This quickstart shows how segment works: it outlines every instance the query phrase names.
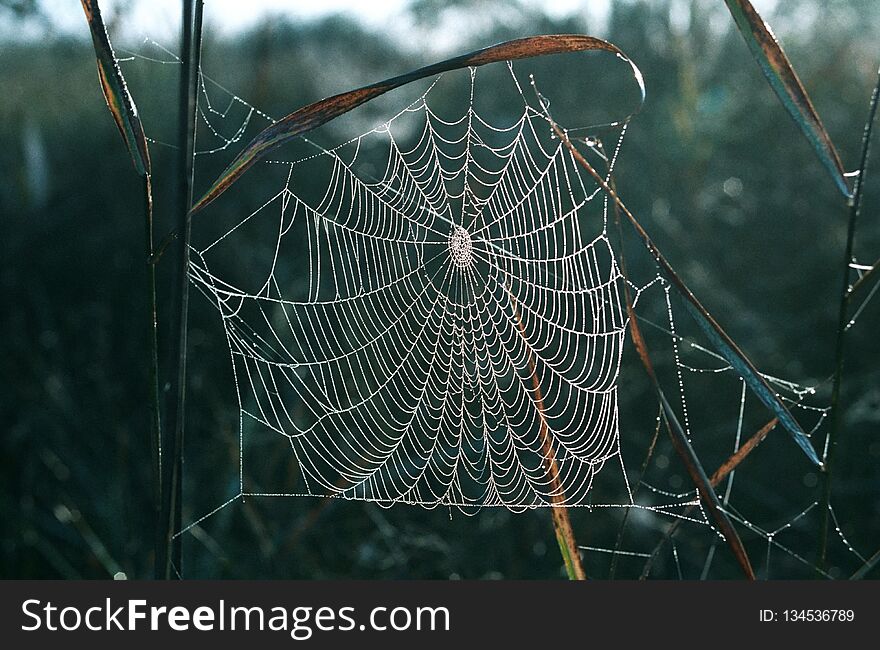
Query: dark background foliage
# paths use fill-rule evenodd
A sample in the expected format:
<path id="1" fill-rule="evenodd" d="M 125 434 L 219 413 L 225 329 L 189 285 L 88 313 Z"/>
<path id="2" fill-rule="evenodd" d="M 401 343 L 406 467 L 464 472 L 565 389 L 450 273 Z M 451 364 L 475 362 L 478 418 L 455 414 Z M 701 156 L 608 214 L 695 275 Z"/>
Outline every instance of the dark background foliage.
<path id="1" fill-rule="evenodd" d="M 103 104 L 84 21 L 76 37 L 46 30 L 44 39 L 0 41 L 0 243 L 0 339 L 2 450 L 0 577 L 105 577 L 121 571 L 134 578 L 151 575 L 153 535 L 146 398 L 146 345 L 140 184 Z M 594 26 L 578 14 L 554 20 L 533 6 L 509 2 L 416 0 L 408 10 L 418 44 L 467 24 L 462 51 L 512 37 L 555 32 L 599 33 L 630 53 L 644 73 L 649 99 L 628 133 L 616 176 L 621 194 L 702 301 L 765 372 L 809 385 L 830 375 L 847 212 L 833 185 L 765 82 L 721 2 L 614 1 L 607 24 Z M 364 503 L 251 499 L 223 511 L 185 537 L 185 575 L 192 577 L 534 578 L 563 576 L 548 512 L 515 514 L 489 508 L 474 517 L 398 506 L 388 510 Z M 204 70 L 261 110 L 279 117 L 308 102 L 454 54 L 442 45 L 421 49 L 341 16 L 304 23 L 269 20 L 245 33 L 225 37 L 209 27 L 204 48 Z M 847 170 L 854 167 L 879 53 L 880 5 L 870 0 L 781 0 L 768 15 L 840 150 Z M 184 520 L 192 520 L 232 495 L 237 485 L 237 417 L 221 329 L 213 310 L 195 295 L 192 322 Z M 878 307 L 871 303 L 850 333 L 844 395 L 847 416 L 837 460 L 834 506 L 843 534 L 863 554 L 880 547 L 880 391 Z M 780 430 L 740 470 L 733 503 L 770 530 L 783 525 L 818 497 L 817 477 Z M 740 392 L 735 377 L 689 384 L 687 396 L 698 450 L 710 472 L 729 452 Z M 621 377 L 622 444 L 632 480 L 651 438 L 656 409 L 642 372 L 629 349 Z M 149 136 L 174 139 L 175 66 L 124 66 Z M 584 84 L 541 87 L 571 105 L 626 101 L 623 77 L 605 78 L 599 66 Z M 175 152 L 153 145 L 158 233 L 166 232 L 172 220 Z M 613 547 L 620 511 L 575 512 L 571 515 L 580 544 Z M 714 535 L 704 526 L 684 526 L 677 537 L 681 570 L 687 578 L 698 578 Z M 855 251 L 868 264 L 880 256 L 877 173 L 869 182 Z M 677 491 L 688 477 L 662 437 L 650 475 L 652 485 Z M 623 547 L 649 551 L 663 533 L 665 519 L 634 517 Z M 815 557 L 817 517 L 805 517 L 779 541 L 811 561 Z M 47 24 L 40 2 L 0 2 L 0 21 Z M 772 578 L 815 576 L 809 568 L 780 552 L 760 574 Z M 255 179 L 222 205 L 239 214 L 268 188 Z M 831 552 L 831 574 L 848 576 L 859 564 L 838 540 Z M 229 157 L 200 158 L 196 186 L 203 189 Z M 590 576 L 608 575 L 608 556 L 587 552 L 584 563 Z M 737 577 L 737 567 L 721 547 L 711 576 Z M 758 565 L 768 541 L 743 529 L 743 540 Z M 672 554 L 662 554 L 653 577 L 678 577 Z M 168 314 L 172 280 L 160 266 L 161 310 Z M 650 273 L 651 264 L 630 242 L 635 273 Z M 747 414 L 746 433 L 770 417 L 758 407 Z M 618 576 L 637 577 L 642 562 L 622 560 Z M 621 501 L 610 485 L 600 487 L 597 501 Z M 266 469 L 284 477 L 287 459 L 276 459 Z M 327 141 L 353 135 L 328 131 Z"/>

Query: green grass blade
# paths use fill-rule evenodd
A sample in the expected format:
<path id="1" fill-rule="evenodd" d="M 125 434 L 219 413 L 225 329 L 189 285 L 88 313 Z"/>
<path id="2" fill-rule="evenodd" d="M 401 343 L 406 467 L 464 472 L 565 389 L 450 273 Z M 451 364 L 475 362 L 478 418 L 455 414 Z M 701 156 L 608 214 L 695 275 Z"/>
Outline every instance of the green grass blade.
<path id="1" fill-rule="evenodd" d="M 383 81 L 316 102 L 298 110 L 263 130 L 245 147 L 192 208 L 193 214 L 214 200 L 234 183 L 241 175 L 273 149 L 328 122 L 333 119 L 379 96 L 408 83 L 445 72 L 468 67 L 476 67 L 501 61 L 522 59 L 545 55 L 572 52 L 598 50 L 612 53 L 629 63 L 640 89 L 642 103 L 645 96 L 644 84 L 640 71 L 618 47 L 604 40 L 584 35 L 543 35 L 508 41 L 424 67 Z"/>
<path id="2" fill-rule="evenodd" d="M 717 350 L 743 379 L 751 390 L 774 414 L 814 465 L 821 466 L 821 462 L 805 432 L 782 401 L 743 353 L 682 283 L 672 282 L 683 298 L 688 311 Z M 671 277 L 666 273 L 667 279 Z"/>
<path id="3" fill-rule="evenodd" d="M 102 90 L 109 109 L 128 149 L 135 168 L 142 177 L 150 174 L 151 169 L 146 137 L 135 104 L 126 84 L 117 60 L 114 54 L 101 14 L 97 0 L 80 0 L 90 28 L 97 60 L 98 72 Z"/>
<path id="4" fill-rule="evenodd" d="M 812 146 L 820 160 L 843 195 L 849 198 L 851 193 L 840 158 L 804 87 L 770 28 L 748 0 L 724 0 L 739 30 L 773 90 Z"/>

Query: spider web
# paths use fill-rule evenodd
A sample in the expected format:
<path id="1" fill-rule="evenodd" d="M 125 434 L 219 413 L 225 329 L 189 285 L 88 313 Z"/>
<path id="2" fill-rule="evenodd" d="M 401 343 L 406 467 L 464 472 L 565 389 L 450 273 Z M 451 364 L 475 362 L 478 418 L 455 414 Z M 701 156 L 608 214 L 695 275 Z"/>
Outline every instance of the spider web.
<path id="1" fill-rule="evenodd" d="M 467 91 L 456 110 L 448 110 L 442 75 L 404 109 L 339 145 L 328 149 L 305 137 L 301 156 L 267 162 L 248 175 L 280 178 L 261 206 L 233 219 L 192 249 L 192 281 L 221 315 L 239 406 L 238 490 L 227 500 L 178 531 L 203 535 L 202 523 L 244 497 L 323 497 L 453 508 L 470 515 L 489 505 L 519 511 L 551 505 L 627 513 L 616 537 L 581 549 L 586 553 L 644 563 L 646 573 L 661 547 L 651 542 L 629 551 L 620 546 L 628 515 L 644 526 L 651 519 L 685 523 L 710 533 L 699 575 L 684 575 L 677 537 L 664 550 L 679 577 L 707 577 L 712 568 L 720 536 L 701 508 L 696 489 L 676 489 L 656 417 L 652 441 L 643 420 L 630 437 L 645 456 L 638 471 L 622 454 L 618 390 L 627 324 L 622 287 L 628 282 L 641 328 L 661 345 L 652 345 L 658 372 L 677 389 L 685 433 L 697 446 L 709 427 L 692 419 L 686 394 L 708 387 L 719 403 L 733 406 L 733 417 L 713 427 L 731 438 L 727 454 L 737 451 L 747 438 L 751 399 L 732 367 L 678 320 L 669 287 L 653 267 L 624 281 L 612 247 L 608 199 L 551 132 L 546 104 L 509 63 L 503 78 L 517 99 L 515 114 L 504 123 L 484 116 L 474 106 L 479 94 L 499 92 L 495 85 L 480 86 L 481 69 L 446 74 L 466 78 Z M 725 513 L 764 544 L 763 576 L 771 578 L 771 556 L 807 570 L 806 574 L 830 576 L 813 563 L 799 535 L 819 509 L 814 494 L 770 507 L 771 515 L 743 512 L 734 503 L 735 470 L 718 487 Z M 237 146 L 255 120 L 272 123 L 274 119 L 203 73 L 199 114 L 205 133 L 195 156 L 212 156 Z M 764 375 L 812 436 L 821 431 L 827 415 L 827 379 L 805 385 Z M 627 128 L 624 123 L 582 130 L 603 138 L 571 136 L 610 179 Z M 248 470 L 248 460 L 266 453 L 292 455 L 299 488 L 273 490 Z M 147 38 L 143 51 L 129 52 L 129 61 L 177 65 L 177 56 Z M 610 460 L 615 481 L 597 497 L 593 482 Z M 831 507 L 836 536 L 848 556 L 865 561 L 844 534 Z M 773 481 L 759 489 L 762 500 L 771 496 Z"/>
<path id="2" fill-rule="evenodd" d="M 625 328 L 619 270 L 607 237 L 607 214 L 597 185 L 583 178 L 570 152 L 552 134 L 545 114 L 528 103 L 511 66 L 509 78 L 521 102 L 521 114 L 509 125 L 495 126 L 472 107 L 478 71 L 470 70 L 469 105 L 459 118 L 445 119 L 430 107 L 440 77 L 410 106 L 377 128 L 340 146 L 289 163 L 285 186 L 270 202 L 194 253 L 193 278 L 221 312 L 233 360 L 242 416 L 286 439 L 302 474 L 302 494 L 421 505 L 530 507 L 583 504 L 595 475 L 609 459 L 619 458 L 617 383 Z M 212 254 L 252 219 L 263 219 L 271 213 L 278 224 L 273 259 L 255 292 L 242 289 L 212 263 Z M 367 151 L 385 158 L 375 180 L 360 172 Z M 298 271 L 280 263 L 302 241 L 309 242 Z M 309 198 L 296 192 L 299 177 L 327 186 Z M 292 288 L 291 271 L 308 282 Z M 593 201 L 600 206 L 591 219 L 584 215 Z"/>

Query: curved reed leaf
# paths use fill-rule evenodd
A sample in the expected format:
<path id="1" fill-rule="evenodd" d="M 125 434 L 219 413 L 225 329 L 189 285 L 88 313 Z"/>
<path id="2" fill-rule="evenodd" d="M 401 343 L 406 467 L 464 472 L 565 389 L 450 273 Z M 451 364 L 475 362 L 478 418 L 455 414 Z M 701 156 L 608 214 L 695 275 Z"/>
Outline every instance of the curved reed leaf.
<path id="1" fill-rule="evenodd" d="M 151 168 L 149 154 L 145 134 L 135 105 L 113 51 L 101 14 L 97 0 L 80 0 L 90 28 L 97 60 L 98 72 L 102 90 L 109 109 L 124 140 L 136 170 L 142 177 L 150 174 Z"/>
<path id="2" fill-rule="evenodd" d="M 771 29 L 748 0 L 724 0 L 739 30 L 773 90 L 814 149 L 821 162 L 831 176 L 838 188 L 845 197 L 850 198 L 852 193 L 846 179 L 844 170 L 838 154 L 806 91 Z"/>
<path id="3" fill-rule="evenodd" d="M 750 361 L 678 277 L 670 267 L 665 269 L 665 276 L 683 298 L 688 311 L 717 350 L 743 379 L 752 391 L 775 415 L 792 436 L 794 440 L 814 465 L 821 467 L 822 465 L 807 435 L 788 409 Z"/>
<path id="4" fill-rule="evenodd" d="M 552 54 L 596 50 L 614 53 L 630 65 L 644 102 L 645 90 L 641 73 L 632 61 L 616 46 L 604 40 L 584 35 L 569 34 L 565 35 L 542 35 L 508 41 L 452 58 L 370 85 L 324 99 L 299 109 L 262 131 L 245 147 L 192 208 L 191 212 L 195 213 L 214 200 L 234 183 L 241 175 L 273 149 L 328 122 L 333 119 L 389 91 L 414 81 L 445 72 L 468 67 L 476 67 L 500 61 L 523 59 Z"/>

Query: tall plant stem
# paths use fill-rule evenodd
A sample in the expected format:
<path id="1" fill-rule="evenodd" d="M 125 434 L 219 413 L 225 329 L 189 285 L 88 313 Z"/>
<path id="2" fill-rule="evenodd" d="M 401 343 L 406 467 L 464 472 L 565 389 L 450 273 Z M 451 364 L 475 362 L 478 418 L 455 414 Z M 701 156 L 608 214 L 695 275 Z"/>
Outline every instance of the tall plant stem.
<path id="1" fill-rule="evenodd" d="M 861 206 L 867 165 L 869 157 L 871 136 L 880 96 L 880 70 L 878 70 L 878 77 L 871 97 L 867 121 L 864 128 L 859 166 L 856 174 L 852 199 L 850 201 L 846 243 L 843 264 L 843 278 L 835 346 L 835 365 L 831 401 L 832 420 L 826 443 L 826 452 L 823 460 L 824 472 L 821 500 L 821 516 L 818 565 L 824 570 L 827 562 L 828 534 L 830 523 L 830 506 L 832 490 L 832 476 L 833 462 L 843 420 L 843 411 L 840 401 L 845 352 L 845 342 L 849 321 L 849 299 L 851 286 L 851 266 L 856 226 Z"/>
<path id="2" fill-rule="evenodd" d="M 565 498 L 564 488 L 560 479 L 556 454 L 544 414 L 545 410 L 542 391 L 533 354 L 527 344 L 525 328 L 520 316 L 516 301 L 509 287 L 506 288 L 520 335 L 527 349 L 527 357 L 533 385 L 534 399 L 540 422 L 539 435 L 542 451 L 550 481 L 550 489 L 552 506 L 551 511 L 555 534 L 569 579 L 574 580 L 586 580 L 587 576 L 583 567 L 567 508 L 564 504 Z"/>
<path id="3" fill-rule="evenodd" d="M 185 421 L 187 341 L 189 289 L 189 251 L 191 235 L 190 207 L 192 203 L 196 117 L 198 105 L 197 85 L 200 65 L 203 7 L 203 0 L 183 0 L 182 23 L 182 61 L 179 102 L 179 158 L 178 223 L 178 289 L 175 309 L 176 319 L 174 331 L 174 356 L 175 370 L 173 374 L 175 385 L 169 404 L 167 420 L 174 427 L 169 446 L 170 458 L 165 464 L 165 497 L 163 501 L 164 553 L 162 566 L 163 578 L 170 579 L 174 569 L 179 576 L 182 571 L 182 538 L 173 534 L 182 527 L 183 453 Z"/>
<path id="4" fill-rule="evenodd" d="M 151 177 L 149 173 L 143 177 L 143 189 L 145 224 L 145 249 L 147 269 L 148 342 L 150 353 L 149 379 L 150 442 L 152 474 L 155 535 L 155 561 L 158 562 L 164 540 L 162 522 L 162 441 L 159 382 L 157 293 L 156 288 L 156 267 L 152 260 L 154 249 L 153 202 Z"/>

